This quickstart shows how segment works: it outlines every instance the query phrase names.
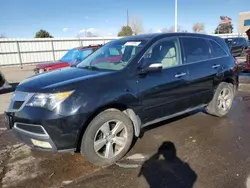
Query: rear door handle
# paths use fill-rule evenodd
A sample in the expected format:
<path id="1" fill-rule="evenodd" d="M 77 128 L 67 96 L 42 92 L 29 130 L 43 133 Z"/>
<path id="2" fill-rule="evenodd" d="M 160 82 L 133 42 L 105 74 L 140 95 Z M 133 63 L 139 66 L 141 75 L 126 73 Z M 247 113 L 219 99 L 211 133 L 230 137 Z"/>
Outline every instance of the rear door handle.
<path id="1" fill-rule="evenodd" d="M 214 69 L 220 67 L 220 65 L 218 64 L 214 65 L 211 67 Z"/>
<path id="2" fill-rule="evenodd" d="M 175 75 L 175 78 L 179 78 L 185 76 L 187 74 L 185 73 L 179 73 Z"/>

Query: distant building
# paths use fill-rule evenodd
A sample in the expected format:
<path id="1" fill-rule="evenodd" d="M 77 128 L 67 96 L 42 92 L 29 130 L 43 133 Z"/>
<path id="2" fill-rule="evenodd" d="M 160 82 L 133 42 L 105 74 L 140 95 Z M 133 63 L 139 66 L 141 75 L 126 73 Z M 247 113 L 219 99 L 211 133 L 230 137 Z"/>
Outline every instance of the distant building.
<path id="1" fill-rule="evenodd" d="M 239 12 L 238 25 L 238 33 L 246 33 L 247 31 L 250 32 L 250 12 L 241 12 L 240 14 Z"/>

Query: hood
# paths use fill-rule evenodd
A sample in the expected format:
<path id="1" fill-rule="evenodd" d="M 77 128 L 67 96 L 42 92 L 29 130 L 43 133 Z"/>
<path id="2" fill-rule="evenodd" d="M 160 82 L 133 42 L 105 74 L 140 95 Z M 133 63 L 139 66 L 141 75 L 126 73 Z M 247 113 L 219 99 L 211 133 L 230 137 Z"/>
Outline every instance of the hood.
<path id="1" fill-rule="evenodd" d="M 67 67 L 69 68 L 60 69 L 54 70 L 56 71 L 51 71 L 40 74 L 34 75 L 25 80 L 20 83 L 16 89 L 16 90 L 20 91 L 29 92 L 35 92 L 33 93 L 40 92 L 54 92 L 58 89 L 70 87 L 72 88 L 75 83 L 78 83 L 88 79 L 101 76 L 112 73 L 113 72 L 103 72 L 84 69 L 82 69 L 74 67 Z"/>
<path id="2" fill-rule="evenodd" d="M 36 68 L 43 69 L 54 66 L 58 66 L 58 65 L 67 63 L 69 62 L 54 61 L 56 62 L 46 62 L 40 63 L 36 65 Z"/>

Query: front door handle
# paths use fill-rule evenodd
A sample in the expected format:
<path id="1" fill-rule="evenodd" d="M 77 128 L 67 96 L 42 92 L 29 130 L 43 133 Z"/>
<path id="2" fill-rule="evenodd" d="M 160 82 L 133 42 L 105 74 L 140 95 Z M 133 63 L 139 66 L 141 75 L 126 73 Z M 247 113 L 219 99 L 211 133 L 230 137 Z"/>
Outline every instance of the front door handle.
<path id="1" fill-rule="evenodd" d="M 218 64 L 214 65 L 213 64 L 212 68 L 215 69 L 221 66 Z"/>
<path id="2" fill-rule="evenodd" d="M 187 74 L 185 73 L 179 73 L 175 75 L 175 78 L 179 78 L 185 76 Z"/>

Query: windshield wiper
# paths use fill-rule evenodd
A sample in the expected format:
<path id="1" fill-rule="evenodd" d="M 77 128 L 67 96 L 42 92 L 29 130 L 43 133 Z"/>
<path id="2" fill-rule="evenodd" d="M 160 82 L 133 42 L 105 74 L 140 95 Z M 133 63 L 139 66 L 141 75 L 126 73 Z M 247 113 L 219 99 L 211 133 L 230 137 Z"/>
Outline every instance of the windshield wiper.
<path id="1" fill-rule="evenodd" d="M 81 67 L 81 66 L 77 68 L 79 68 L 93 70 L 99 70 L 101 69 L 95 66 L 85 66 Z"/>

